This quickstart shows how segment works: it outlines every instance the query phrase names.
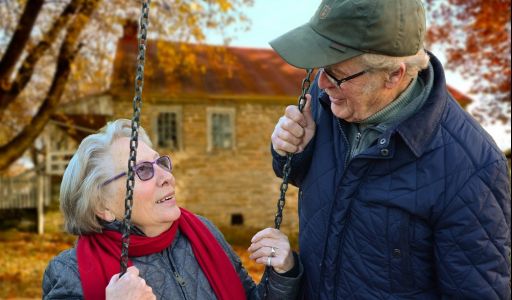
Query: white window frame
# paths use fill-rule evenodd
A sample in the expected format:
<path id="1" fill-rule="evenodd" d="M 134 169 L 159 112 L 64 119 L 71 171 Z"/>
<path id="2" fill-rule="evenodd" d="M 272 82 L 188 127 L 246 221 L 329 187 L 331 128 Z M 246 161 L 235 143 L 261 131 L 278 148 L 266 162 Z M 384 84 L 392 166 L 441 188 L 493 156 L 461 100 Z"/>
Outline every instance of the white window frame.
<path id="1" fill-rule="evenodd" d="M 231 148 L 227 149 L 223 148 L 215 150 L 234 150 L 236 147 L 236 124 L 235 120 L 236 110 L 234 107 L 207 107 L 206 113 L 207 115 L 207 152 L 210 152 L 214 150 L 213 145 L 212 118 L 213 114 L 227 114 L 229 118 L 230 122 L 232 126 L 232 139 Z"/>
<path id="2" fill-rule="evenodd" d="M 182 106 L 172 106 L 162 105 L 160 106 L 156 106 L 152 107 L 154 112 L 153 121 L 153 134 L 152 139 L 155 147 L 160 148 L 159 143 L 159 134 L 158 121 L 158 117 L 160 113 L 176 113 L 177 133 L 176 131 L 177 136 L 177 140 L 178 146 L 174 149 L 169 150 L 175 151 L 179 151 L 183 150 L 182 131 L 183 124 L 182 123 Z"/>

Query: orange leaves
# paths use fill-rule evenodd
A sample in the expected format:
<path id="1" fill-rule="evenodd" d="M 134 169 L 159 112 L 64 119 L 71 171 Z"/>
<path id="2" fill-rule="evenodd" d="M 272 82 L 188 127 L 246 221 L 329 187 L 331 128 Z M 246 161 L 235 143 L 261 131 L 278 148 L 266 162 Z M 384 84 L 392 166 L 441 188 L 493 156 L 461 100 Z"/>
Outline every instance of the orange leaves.
<path id="1" fill-rule="evenodd" d="M 441 45 L 445 52 L 447 59 L 447 68 L 454 70 L 469 77 L 474 78 L 472 92 L 480 94 L 479 98 L 485 99 L 482 110 L 492 119 L 509 119 L 511 95 L 510 88 L 510 78 L 511 61 L 510 57 L 511 45 L 511 17 L 510 13 L 511 5 L 511 0 L 455 0 L 441 1 L 426 0 L 429 19 L 431 25 L 427 34 L 427 40 L 432 43 Z"/>
<path id="2" fill-rule="evenodd" d="M 0 251 L 3 253 L 0 256 L 0 283 L 0 298 L 19 298 L 36 297 L 41 298 L 41 284 L 44 270 L 47 264 L 53 256 L 66 249 L 72 247 L 75 237 L 62 233 L 51 233 L 40 236 L 34 233 L 30 233 L 14 231 L 1 232 L 0 245 Z"/>

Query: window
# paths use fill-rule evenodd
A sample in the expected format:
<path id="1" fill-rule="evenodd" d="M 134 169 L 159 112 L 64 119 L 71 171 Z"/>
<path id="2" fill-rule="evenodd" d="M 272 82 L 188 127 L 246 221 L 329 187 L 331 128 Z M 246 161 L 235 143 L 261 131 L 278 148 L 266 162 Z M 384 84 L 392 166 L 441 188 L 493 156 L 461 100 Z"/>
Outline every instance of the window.
<path id="1" fill-rule="evenodd" d="M 231 225 L 244 225 L 244 219 L 243 215 L 239 213 L 236 213 L 231 215 Z"/>
<path id="2" fill-rule="evenodd" d="M 164 107 L 155 109 L 157 112 L 155 120 L 156 124 L 155 129 L 155 137 L 156 144 L 159 148 L 163 148 L 173 150 L 181 150 L 181 112 L 178 108 Z"/>
<path id="3" fill-rule="evenodd" d="M 235 131 L 234 116 L 235 112 L 234 108 L 208 108 L 207 110 L 208 120 L 207 118 L 208 134 L 208 151 L 215 149 L 233 149 L 235 146 Z"/>

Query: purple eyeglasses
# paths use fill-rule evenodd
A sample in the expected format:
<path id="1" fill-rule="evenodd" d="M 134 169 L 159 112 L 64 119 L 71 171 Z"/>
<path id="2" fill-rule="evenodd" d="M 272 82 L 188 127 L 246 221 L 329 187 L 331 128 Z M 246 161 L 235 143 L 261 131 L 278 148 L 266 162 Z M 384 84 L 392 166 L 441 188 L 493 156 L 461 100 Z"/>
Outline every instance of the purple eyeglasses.
<path id="1" fill-rule="evenodd" d="M 162 168 L 164 170 L 170 172 L 172 171 L 172 165 L 171 160 L 169 156 L 161 156 L 153 161 L 145 161 L 138 164 L 134 166 L 134 171 L 137 175 L 141 181 L 145 181 L 149 180 L 153 177 L 155 172 L 154 167 L 155 164 Z M 125 171 L 105 181 L 101 186 L 104 186 L 128 174 Z"/>

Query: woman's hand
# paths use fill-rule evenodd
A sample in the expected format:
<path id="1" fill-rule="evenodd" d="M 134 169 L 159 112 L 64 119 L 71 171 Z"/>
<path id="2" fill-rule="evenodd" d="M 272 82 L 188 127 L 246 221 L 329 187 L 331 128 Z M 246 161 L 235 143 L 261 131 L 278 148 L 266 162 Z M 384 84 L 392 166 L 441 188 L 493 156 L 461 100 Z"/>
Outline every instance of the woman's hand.
<path id="1" fill-rule="evenodd" d="M 106 300 L 115 300 L 119 299 L 128 300 L 130 299 L 155 300 L 156 298 L 152 291 L 152 288 L 146 284 L 145 280 L 139 276 L 139 270 L 133 266 L 128 268 L 126 273 L 119 279 L 119 273 L 114 275 L 111 279 L 106 289 Z"/>
<path id="2" fill-rule="evenodd" d="M 251 246 L 247 249 L 251 253 L 249 258 L 258 263 L 273 267 L 277 273 L 284 273 L 292 269 L 295 263 L 294 259 L 287 236 L 277 229 L 271 228 L 267 228 L 255 234 L 251 241 Z"/>

